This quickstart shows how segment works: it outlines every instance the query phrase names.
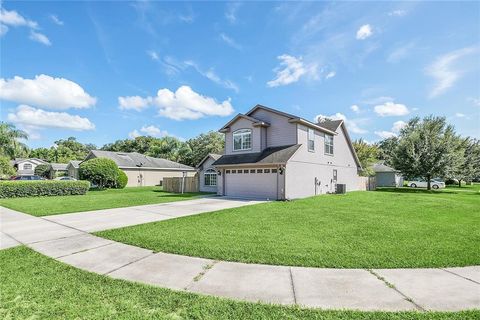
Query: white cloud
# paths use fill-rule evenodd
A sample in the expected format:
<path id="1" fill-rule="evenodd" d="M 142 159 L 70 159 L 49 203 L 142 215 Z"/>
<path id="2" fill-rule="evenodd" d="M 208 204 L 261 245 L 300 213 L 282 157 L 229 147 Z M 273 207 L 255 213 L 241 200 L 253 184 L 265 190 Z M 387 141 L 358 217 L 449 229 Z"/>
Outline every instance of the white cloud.
<path id="1" fill-rule="evenodd" d="M 79 131 L 93 130 L 95 126 L 89 119 L 81 117 L 77 115 L 73 115 L 63 112 L 49 112 L 41 109 L 37 109 L 26 105 L 20 105 L 14 113 L 9 113 L 7 117 L 9 121 L 23 125 L 38 128 L 52 128 L 69 129 Z"/>
<path id="2" fill-rule="evenodd" d="M 160 58 L 157 52 L 152 50 L 148 50 L 147 53 L 152 60 L 158 61 Z"/>
<path id="3" fill-rule="evenodd" d="M 436 82 L 434 86 L 429 95 L 430 98 L 432 98 L 442 94 L 448 89 L 453 86 L 458 79 L 462 76 L 463 70 L 455 69 L 453 65 L 460 59 L 466 56 L 477 52 L 479 48 L 471 47 L 467 47 L 446 54 L 439 57 L 426 69 L 426 73 L 432 77 L 433 77 Z"/>
<path id="4" fill-rule="evenodd" d="M 239 92 L 239 88 L 237 84 L 232 81 L 228 79 L 223 79 L 218 76 L 215 72 L 213 68 L 209 68 L 211 69 L 205 71 L 198 66 L 198 64 L 193 61 L 185 61 L 180 67 L 180 68 L 191 67 L 197 71 L 197 72 L 211 81 L 228 89 L 230 89 L 236 92 L 237 93 Z"/>
<path id="5" fill-rule="evenodd" d="M 363 134 L 368 132 L 368 131 L 360 127 L 359 124 L 360 122 L 364 122 L 364 119 L 347 119 L 347 118 L 344 114 L 340 113 L 336 113 L 336 114 L 328 116 L 327 116 L 320 114 L 315 117 L 314 121 L 316 122 L 320 122 L 325 119 L 338 120 L 343 120 L 345 123 L 349 131 L 355 134 Z"/>
<path id="6" fill-rule="evenodd" d="M 389 16 L 394 16 L 401 17 L 406 15 L 407 13 L 407 11 L 406 10 L 402 10 L 398 9 L 400 10 L 394 10 L 388 13 Z"/>
<path id="7" fill-rule="evenodd" d="M 466 115 L 462 113 L 457 112 L 456 114 L 455 112 L 455 117 L 460 118 L 466 118 Z"/>
<path id="8" fill-rule="evenodd" d="M 336 72 L 334 71 L 332 71 L 328 73 L 325 77 L 325 79 L 329 79 L 334 77 L 336 76 Z"/>
<path id="9" fill-rule="evenodd" d="M 374 133 L 378 136 L 382 138 L 383 139 L 385 139 L 393 137 L 397 136 L 396 135 L 396 134 L 390 131 L 375 131 Z"/>
<path id="10" fill-rule="evenodd" d="M 356 34 L 356 39 L 360 40 L 364 40 L 371 36 L 373 34 L 372 27 L 368 24 L 364 25 L 362 25 L 358 30 Z"/>
<path id="11" fill-rule="evenodd" d="M 133 131 L 129 133 L 129 138 L 134 139 L 143 135 L 136 129 L 133 130 Z"/>
<path id="12" fill-rule="evenodd" d="M 0 79 L 0 99 L 37 106 L 54 109 L 85 108 L 95 105 L 97 99 L 89 95 L 81 86 L 74 82 L 63 78 L 54 78 L 47 75 L 41 74 L 32 79 L 25 79 L 17 75 L 12 79 Z"/>
<path id="13" fill-rule="evenodd" d="M 360 107 L 357 105 L 352 105 L 350 108 L 353 112 L 358 113 L 360 113 Z"/>
<path id="14" fill-rule="evenodd" d="M 168 89 L 160 89 L 154 99 L 154 104 L 159 108 L 159 115 L 176 120 L 193 119 L 198 119 L 207 116 L 227 116 L 232 114 L 234 110 L 229 99 L 228 99 L 218 104 L 214 98 L 201 95 L 192 90 L 189 86 L 181 86 L 174 93 Z"/>
<path id="15" fill-rule="evenodd" d="M 415 42 L 412 42 L 405 44 L 396 48 L 389 54 L 387 58 L 387 62 L 392 63 L 396 63 L 404 59 L 410 55 L 415 46 Z"/>
<path id="16" fill-rule="evenodd" d="M 64 22 L 58 18 L 59 17 L 53 14 L 52 14 L 49 16 L 53 23 L 57 24 L 58 25 L 63 26 L 64 24 Z"/>
<path id="17" fill-rule="evenodd" d="M 222 33 L 221 32 L 220 37 L 225 43 L 233 48 L 238 49 L 236 50 L 241 50 L 242 48 L 242 46 L 235 41 L 235 40 L 228 36 L 224 33 Z"/>
<path id="18" fill-rule="evenodd" d="M 124 97 L 118 97 L 119 108 L 122 110 L 130 110 L 141 111 L 146 108 L 150 105 L 152 101 L 152 97 L 143 98 L 139 96 L 126 96 Z"/>
<path id="19" fill-rule="evenodd" d="M 51 44 L 50 39 L 49 41 L 48 37 L 41 33 L 31 30 L 29 38 L 34 41 L 41 43 L 45 45 L 50 46 Z"/>
<path id="20" fill-rule="evenodd" d="M 9 29 L 6 25 L 0 24 L 0 37 L 1 37 L 7 33 Z"/>
<path id="21" fill-rule="evenodd" d="M 476 106 L 480 107 L 480 98 L 468 98 L 467 100 L 472 103 Z"/>
<path id="22" fill-rule="evenodd" d="M 389 116 L 401 116 L 409 114 L 410 112 L 406 106 L 402 104 L 398 104 L 393 102 L 387 102 L 383 104 L 375 106 L 374 109 L 375 113 L 382 117 Z"/>
<path id="23" fill-rule="evenodd" d="M 241 5 L 241 3 L 239 2 L 231 2 L 226 5 L 225 18 L 232 24 L 236 23 L 237 19 L 237 12 Z"/>
<path id="24" fill-rule="evenodd" d="M 140 136 L 147 135 L 145 136 L 158 137 L 165 137 L 167 136 L 174 137 L 183 141 L 184 139 L 171 134 L 167 131 L 166 130 L 162 130 L 159 128 L 153 125 L 148 125 L 150 126 L 144 126 L 139 130 L 136 129 L 129 133 L 129 137 L 133 139 Z"/>
<path id="25" fill-rule="evenodd" d="M 296 58 L 296 57 L 285 54 L 277 57 L 281 61 L 280 66 L 274 69 L 276 73 L 275 79 L 267 82 L 267 86 L 274 87 L 286 85 L 299 81 L 300 78 L 305 75 L 310 75 L 314 78 L 318 78 L 317 69 L 317 65 L 315 64 L 306 65 L 303 61 L 301 57 Z"/>
<path id="26" fill-rule="evenodd" d="M 3 8 L 0 8 L 0 23 L 11 26 L 18 27 L 25 26 L 34 29 L 38 27 L 38 26 L 37 22 L 30 20 L 27 19 L 22 16 L 15 11 L 9 11 Z"/>
<path id="27" fill-rule="evenodd" d="M 403 129 L 407 124 L 406 122 L 399 120 L 401 121 L 398 121 L 394 122 L 393 126 L 392 127 L 392 132 L 397 133 L 399 133 L 401 129 Z"/>

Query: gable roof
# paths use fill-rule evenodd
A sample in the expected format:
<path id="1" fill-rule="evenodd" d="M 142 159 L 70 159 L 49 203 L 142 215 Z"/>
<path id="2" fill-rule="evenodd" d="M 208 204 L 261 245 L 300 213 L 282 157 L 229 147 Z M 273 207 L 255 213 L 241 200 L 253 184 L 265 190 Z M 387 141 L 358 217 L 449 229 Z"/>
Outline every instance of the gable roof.
<path id="1" fill-rule="evenodd" d="M 117 164 L 119 168 L 140 168 L 161 169 L 182 170 L 192 171 L 196 170 L 192 167 L 185 165 L 172 161 L 166 159 L 150 157 L 136 152 L 127 153 L 125 152 L 118 152 L 98 150 L 91 150 L 89 154 L 86 159 L 89 159 L 93 157 L 98 158 L 108 158 L 112 160 Z"/>
<path id="2" fill-rule="evenodd" d="M 207 159 L 211 158 L 215 161 L 219 159 L 222 155 L 218 154 L 210 153 L 206 155 L 199 163 L 196 167 L 197 168 L 199 168 Z"/>
<path id="3" fill-rule="evenodd" d="M 72 166 L 74 168 L 79 168 L 79 166 L 82 161 L 76 160 L 72 160 L 68 163 L 67 167 L 70 166 Z"/>
<path id="4" fill-rule="evenodd" d="M 377 173 L 378 172 L 399 172 L 393 168 L 389 166 L 385 165 L 383 161 L 376 163 L 372 166 L 373 171 Z"/>
<path id="5" fill-rule="evenodd" d="M 15 158 L 17 159 L 13 160 L 13 164 L 16 165 L 27 161 L 32 162 L 38 164 L 49 164 L 49 163 L 41 159 L 37 158 Z"/>
<path id="6" fill-rule="evenodd" d="M 52 169 L 52 170 L 57 171 L 66 171 L 67 169 L 68 164 L 56 163 L 51 163 L 50 166 Z"/>
<path id="7" fill-rule="evenodd" d="M 297 144 L 295 145 L 288 145 L 284 146 L 270 147 L 265 149 L 261 152 L 253 153 L 248 153 L 228 155 L 224 155 L 212 164 L 215 166 L 229 165 L 248 164 L 283 164 L 287 162 L 294 154 L 301 145 Z"/>
<path id="8" fill-rule="evenodd" d="M 241 114 L 239 113 L 231 120 L 226 124 L 218 131 L 223 132 L 224 132 L 228 130 L 229 126 L 235 122 L 240 118 L 242 118 L 248 120 L 252 122 L 254 126 L 261 126 L 266 127 L 270 126 L 270 124 L 261 120 L 255 118 L 244 114 Z"/>
<path id="9" fill-rule="evenodd" d="M 332 120 L 326 119 L 323 121 L 321 121 L 316 124 L 331 131 L 336 131 L 341 124 L 342 124 L 343 120 Z"/>

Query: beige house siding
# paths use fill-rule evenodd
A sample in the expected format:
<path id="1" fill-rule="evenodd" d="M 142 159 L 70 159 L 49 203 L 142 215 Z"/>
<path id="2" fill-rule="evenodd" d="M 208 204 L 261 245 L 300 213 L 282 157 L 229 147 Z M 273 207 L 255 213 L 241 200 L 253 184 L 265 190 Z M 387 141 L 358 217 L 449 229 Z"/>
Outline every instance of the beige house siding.
<path id="1" fill-rule="evenodd" d="M 289 145 L 296 144 L 296 124 L 289 122 L 289 118 L 285 116 L 269 111 L 262 109 L 258 109 L 250 115 L 257 119 L 261 120 L 270 124 L 270 125 L 266 130 L 266 139 L 265 144 L 267 147 Z"/>
<path id="2" fill-rule="evenodd" d="M 149 169 L 141 168 L 143 169 L 131 168 L 119 168 L 125 172 L 128 178 L 127 187 L 146 186 L 153 186 L 158 185 L 162 182 L 164 177 L 182 177 L 182 171 L 175 170 L 161 169 Z M 195 174 L 195 172 L 187 172 L 186 176 L 193 177 Z"/>
<path id="3" fill-rule="evenodd" d="M 244 118 L 241 118 L 236 121 L 230 126 L 230 131 L 225 134 L 225 154 L 249 153 L 256 152 L 261 152 L 261 127 L 253 127 L 253 122 Z M 249 150 L 233 151 L 233 133 L 240 129 L 252 129 L 252 148 Z"/>
<path id="4" fill-rule="evenodd" d="M 201 167 L 199 169 L 199 190 L 202 192 L 217 192 L 217 186 L 205 186 L 204 173 L 206 170 L 211 169 L 215 169 L 212 165 L 215 160 L 210 157 L 206 160 L 205 160 Z M 217 185 L 221 177 L 217 175 Z"/>

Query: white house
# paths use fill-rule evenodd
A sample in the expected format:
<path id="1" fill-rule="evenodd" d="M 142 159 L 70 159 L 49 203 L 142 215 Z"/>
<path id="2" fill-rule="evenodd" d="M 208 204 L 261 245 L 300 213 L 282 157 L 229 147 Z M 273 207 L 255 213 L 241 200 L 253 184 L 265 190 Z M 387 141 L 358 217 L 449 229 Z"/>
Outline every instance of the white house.
<path id="1" fill-rule="evenodd" d="M 327 120 L 317 123 L 261 105 L 258 105 L 245 114 L 239 114 L 221 128 L 220 132 L 225 133 L 225 150 L 223 155 L 212 163 L 201 163 L 200 175 L 211 174 L 214 167 L 217 172 L 216 182 L 218 194 L 227 196 L 272 199 L 292 199 L 335 192 L 337 184 L 345 185 L 347 191 L 362 189 L 358 173 L 361 166 L 352 144 L 343 120 Z"/>
<path id="2" fill-rule="evenodd" d="M 44 164 L 48 165 L 49 163 L 43 160 L 36 158 L 31 158 L 27 159 L 17 158 L 19 159 L 15 159 L 12 163 L 13 167 L 17 170 L 17 175 L 21 175 L 28 176 L 34 175 L 35 168 L 40 164 Z"/>

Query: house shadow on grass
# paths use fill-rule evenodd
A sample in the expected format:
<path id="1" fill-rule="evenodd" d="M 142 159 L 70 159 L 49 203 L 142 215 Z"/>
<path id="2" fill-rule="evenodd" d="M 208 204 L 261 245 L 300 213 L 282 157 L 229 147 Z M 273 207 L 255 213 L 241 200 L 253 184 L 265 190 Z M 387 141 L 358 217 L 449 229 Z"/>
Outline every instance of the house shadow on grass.
<path id="1" fill-rule="evenodd" d="M 402 194 L 400 193 L 412 194 L 410 193 L 419 194 L 459 194 L 459 192 L 441 189 L 442 190 L 429 190 L 417 188 L 412 188 L 402 187 L 398 188 L 390 187 L 379 187 L 374 191 L 379 192 L 384 192 L 397 193 Z"/>

